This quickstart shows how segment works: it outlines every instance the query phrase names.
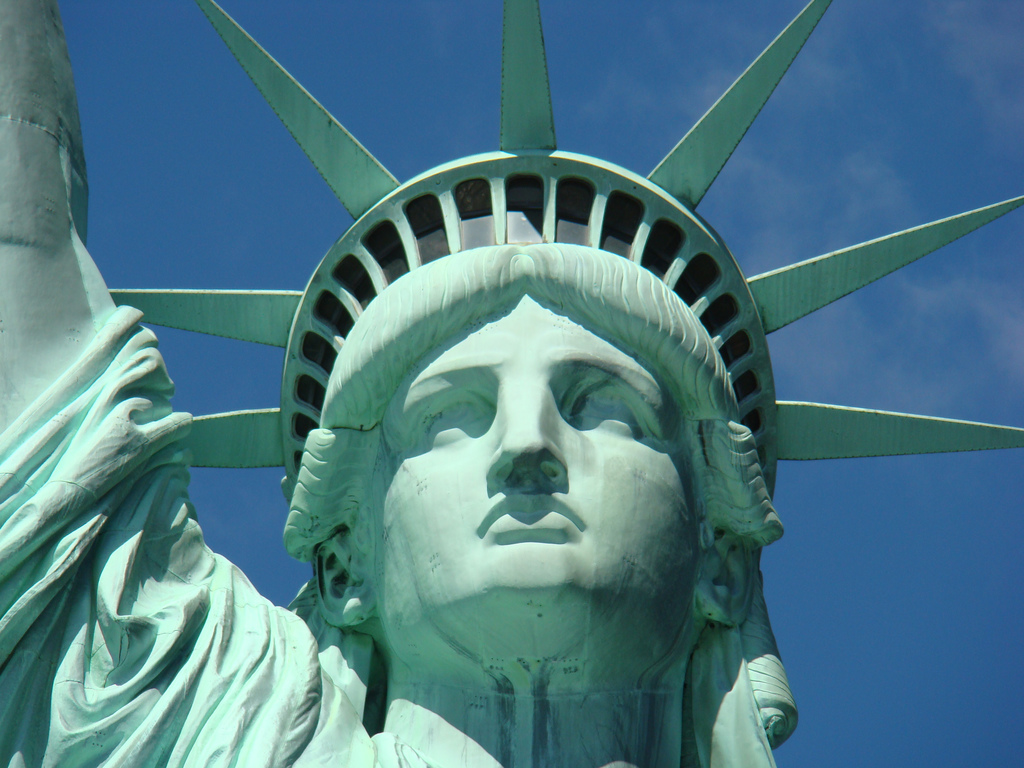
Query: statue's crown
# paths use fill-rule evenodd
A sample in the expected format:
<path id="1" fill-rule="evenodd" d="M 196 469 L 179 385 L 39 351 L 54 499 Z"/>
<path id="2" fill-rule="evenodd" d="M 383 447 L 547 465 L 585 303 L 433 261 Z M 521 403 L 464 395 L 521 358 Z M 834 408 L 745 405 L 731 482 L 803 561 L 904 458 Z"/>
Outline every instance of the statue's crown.
<path id="1" fill-rule="evenodd" d="M 500 152 L 465 158 L 439 167 L 402 184 L 212 0 L 196 1 L 355 221 L 324 257 L 304 292 L 112 292 L 145 311 L 150 322 L 288 347 L 280 409 L 222 414 L 197 418 L 192 439 L 197 466 L 283 466 L 294 479 L 306 435 L 318 424 L 332 365 L 349 331 L 370 301 L 403 275 L 433 260 L 483 245 L 536 242 L 580 244 L 617 254 L 655 275 L 700 319 L 726 368 L 742 422 L 753 432 L 764 473 L 771 486 L 777 459 L 837 458 L 1024 446 L 1023 430 L 820 404 L 777 401 L 766 336 L 1024 204 L 1019 197 L 747 278 L 717 233 L 696 212 L 697 207 L 829 5 L 829 0 L 813 0 L 645 178 L 603 161 L 557 150 L 539 12 L 536 0 L 505 0 Z"/>

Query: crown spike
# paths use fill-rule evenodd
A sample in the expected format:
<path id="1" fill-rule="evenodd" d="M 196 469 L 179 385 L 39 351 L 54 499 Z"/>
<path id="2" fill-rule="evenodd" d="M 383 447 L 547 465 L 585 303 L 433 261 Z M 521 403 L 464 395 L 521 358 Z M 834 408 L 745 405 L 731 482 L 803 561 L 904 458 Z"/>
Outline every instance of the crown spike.
<path id="1" fill-rule="evenodd" d="M 698 205 L 769 98 L 830 4 L 831 0 L 812 0 L 804 9 L 731 86 L 649 175 L 649 179 L 692 208 Z"/>
<path id="2" fill-rule="evenodd" d="M 548 74 L 539 5 L 539 0 L 505 0 L 503 15 L 502 77 L 500 147 L 504 151 L 529 150 L 555 150 L 556 143 Z"/>
<path id="3" fill-rule="evenodd" d="M 233 468 L 284 467 L 284 458 L 280 409 L 273 408 L 220 413 L 196 417 L 193 422 L 191 431 L 183 443 L 192 453 L 191 466 Z"/>
<path id="4" fill-rule="evenodd" d="M 785 460 L 805 460 L 904 455 L 983 450 L 1024 447 L 1024 429 L 940 418 L 803 402 L 778 402 L 778 458 Z"/>
<path id="5" fill-rule="evenodd" d="M 196 290 L 163 289 L 149 290 L 132 290 L 114 289 L 109 292 L 117 305 L 130 305 L 143 312 L 146 323 L 279 347 L 286 347 L 293 317 L 303 294 L 297 291 Z"/>
<path id="6" fill-rule="evenodd" d="M 827 305 L 903 267 L 1013 210 L 1024 203 L 1024 195 L 1002 202 L 893 234 L 752 277 L 749 281 L 751 292 L 759 310 L 765 332 L 770 333 Z"/>
<path id="7" fill-rule="evenodd" d="M 398 187 L 399 183 L 355 138 L 272 57 L 213 0 L 195 0 L 200 8 L 269 104 L 349 213 L 357 219 L 382 198 Z"/>

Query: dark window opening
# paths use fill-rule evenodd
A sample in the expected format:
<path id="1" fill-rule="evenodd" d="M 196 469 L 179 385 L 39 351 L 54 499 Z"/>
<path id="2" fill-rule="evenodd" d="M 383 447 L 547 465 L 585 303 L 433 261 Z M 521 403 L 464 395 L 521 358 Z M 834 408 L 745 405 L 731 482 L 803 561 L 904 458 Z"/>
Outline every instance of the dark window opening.
<path id="1" fill-rule="evenodd" d="M 456 188 L 455 193 L 456 205 L 461 219 L 469 219 L 492 214 L 492 206 L 489 182 L 483 179 L 473 179 L 460 183 Z"/>
<path id="2" fill-rule="evenodd" d="M 589 243 L 589 230 L 588 225 L 594 198 L 594 191 L 590 184 L 577 179 L 565 179 L 558 183 L 556 195 L 556 233 L 555 238 L 557 242 L 586 245 Z"/>
<path id="3" fill-rule="evenodd" d="M 380 266 L 389 285 L 408 271 L 408 265 L 403 245 L 395 225 L 388 219 L 379 224 L 363 238 L 363 243 Z"/>
<path id="4" fill-rule="evenodd" d="M 295 436 L 304 441 L 311 430 L 317 428 L 318 424 L 313 419 L 306 415 L 301 413 L 293 414 L 292 425 Z"/>
<path id="5" fill-rule="evenodd" d="M 479 247 L 495 245 L 493 212 L 490 185 L 485 179 L 472 179 L 461 183 L 455 188 L 455 199 L 461 222 L 460 231 L 463 250 Z"/>
<path id="6" fill-rule="evenodd" d="M 659 220 L 653 227 L 647 239 L 640 264 L 659 277 L 663 277 L 675 259 L 682 245 L 684 238 L 683 232 L 676 225 L 664 220 Z"/>
<path id="7" fill-rule="evenodd" d="M 643 213 L 643 206 L 637 199 L 620 192 L 614 192 L 609 196 L 605 211 L 600 248 L 624 257 L 628 257 L 631 246 L 639 226 Z"/>
<path id="8" fill-rule="evenodd" d="M 318 411 L 322 410 L 325 396 L 325 387 L 308 375 L 303 375 L 298 378 L 295 391 L 297 399 L 305 403 Z"/>
<path id="9" fill-rule="evenodd" d="M 431 194 L 425 194 L 410 201 L 406 208 L 407 217 L 414 234 L 421 263 L 425 263 L 449 254 L 449 250 L 441 205 L 437 197 Z"/>
<path id="10" fill-rule="evenodd" d="M 759 384 L 756 375 L 752 370 L 748 370 L 733 382 L 733 388 L 737 398 L 737 402 L 741 402 L 759 390 Z"/>
<path id="11" fill-rule="evenodd" d="M 734 298 L 728 294 L 724 294 L 710 304 L 701 316 L 701 321 L 711 336 L 715 337 L 723 327 L 735 318 L 738 312 L 738 306 Z"/>
<path id="12" fill-rule="evenodd" d="M 745 415 L 741 420 L 741 423 L 749 428 L 752 433 L 755 433 L 759 431 L 762 425 L 761 415 L 759 410 L 756 409 Z"/>
<path id="13" fill-rule="evenodd" d="M 716 263 L 708 254 L 700 253 L 690 260 L 673 289 L 688 305 L 694 304 L 700 296 L 704 295 L 718 278 L 720 273 Z"/>
<path id="14" fill-rule="evenodd" d="M 728 339 L 722 346 L 720 353 L 727 367 L 731 365 L 750 351 L 751 347 L 750 339 L 746 332 L 739 331 Z"/>
<path id="15" fill-rule="evenodd" d="M 355 321 L 341 303 L 338 298 L 328 291 L 324 291 L 319 295 L 312 314 L 332 328 L 337 336 L 344 338 L 349 333 Z"/>
<path id="16" fill-rule="evenodd" d="M 363 264 L 356 256 L 349 254 L 340 261 L 333 271 L 333 276 L 341 285 L 347 291 L 365 308 L 375 296 L 375 289 L 369 274 Z"/>
<path id="17" fill-rule="evenodd" d="M 542 243 L 544 194 L 543 183 L 538 176 L 512 176 L 506 183 L 507 235 L 506 240 L 510 243 Z"/>
<path id="18" fill-rule="evenodd" d="M 306 332 L 303 338 L 301 349 L 303 357 L 329 374 L 332 369 L 337 354 L 330 342 L 315 332 Z"/>

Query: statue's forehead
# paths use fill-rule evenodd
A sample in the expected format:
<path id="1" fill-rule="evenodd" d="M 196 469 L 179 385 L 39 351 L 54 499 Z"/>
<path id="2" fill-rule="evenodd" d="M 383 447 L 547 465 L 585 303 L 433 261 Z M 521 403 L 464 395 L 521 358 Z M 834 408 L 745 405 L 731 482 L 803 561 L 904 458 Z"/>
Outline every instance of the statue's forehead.
<path id="1" fill-rule="evenodd" d="M 597 368 L 621 380 L 651 400 L 661 400 L 663 388 L 656 373 L 636 355 L 611 342 L 569 317 L 542 305 L 529 295 L 524 295 L 511 310 L 490 319 L 467 334 L 439 347 L 411 371 L 402 389 L 407 391 L 436 378 L 460 378 L 462 374 L 477 372 L 486 376 L 485 371 L 512 380 L 534 376 L 571 375 L 574 370 L 583 376 Z"/>

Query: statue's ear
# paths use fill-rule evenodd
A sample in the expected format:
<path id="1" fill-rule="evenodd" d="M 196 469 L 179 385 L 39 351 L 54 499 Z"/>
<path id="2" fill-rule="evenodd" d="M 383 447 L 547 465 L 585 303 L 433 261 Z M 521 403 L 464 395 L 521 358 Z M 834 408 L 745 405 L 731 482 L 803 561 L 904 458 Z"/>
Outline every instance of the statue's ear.
<path id="1" fill-rule="evenodd" d="M 738 626 L 744 621 L 748 613 L 752 595 L 756 568 L 752 554 L 747 543 L 728 531 L 717 529 L 705 538 L 713 540 L 705 549 L 701 572 L 696 592 L 696 608 L 699 615 L 707 621 L 715 622 L 729 626 Z"/>
<path id="2" fill-rule="evenodd" d="M 341 628 L 349 628 L 363 623 L 375 613 L 375 596 L 372 582 L 362 568 L 363 558 L 348 528 L 344 527 L 317 547 L 314 559 L 314 569 L 320 607 L 325 620 L 332 625 Z"/>

